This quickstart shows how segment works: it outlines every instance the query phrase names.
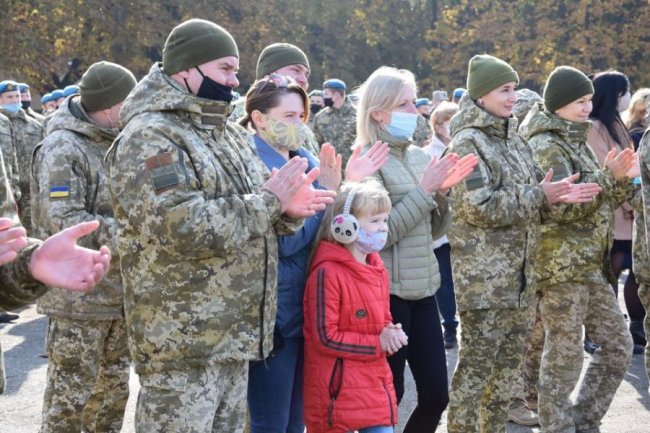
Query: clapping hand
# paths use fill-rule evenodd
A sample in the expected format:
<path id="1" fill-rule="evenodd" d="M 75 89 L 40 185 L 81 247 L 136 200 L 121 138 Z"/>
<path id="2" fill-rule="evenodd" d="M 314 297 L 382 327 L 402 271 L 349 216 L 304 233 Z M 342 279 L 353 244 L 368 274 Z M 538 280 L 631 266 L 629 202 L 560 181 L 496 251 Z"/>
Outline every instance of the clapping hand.
<path id="1" fill-rule="evenodd" d="M 26 247 L 28 243 L 25 229 L 21 226 L 13 227 L 14 221 L 9 218 L 4 217 L 0 219 L 0 266 L 4 265 L 16 259 L 19 251 Z"/>
<path id="2" fill-rule="evenodd" d="M 347 181 L 359 181 L 367 177 L 372 175 L 386 164 L 390 150 L 388 145 L 378 140 L 373 145 L 365 154 L 361 155 L 362 148 L 359 146 L 355 147 L 351 156 L 347 162 L 345 177 Z"/>
<path id="3" fill-rule="evenodd" d="M 324 143 L 321 148 L 320 157 L 320 174 L 318 178 L 319 184 L 327 189 L 335 191 L 339 188 L 342 178 L 341 168 L 342 164 L 342 156 L 336 153 L 334 146 L 329 143 Z"/>

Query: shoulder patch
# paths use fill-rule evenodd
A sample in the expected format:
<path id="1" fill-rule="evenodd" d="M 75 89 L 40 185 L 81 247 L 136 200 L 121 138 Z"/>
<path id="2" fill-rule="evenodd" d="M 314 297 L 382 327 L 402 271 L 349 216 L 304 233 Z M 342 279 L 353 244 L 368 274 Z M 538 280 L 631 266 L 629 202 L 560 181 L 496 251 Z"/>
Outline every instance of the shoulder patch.
<path id="1" fill-rule="evenodd" d="M 179 185 L 179 179 L 171 153 L 167 152 L 150 157 L 145 160 L 145 164 L 149 173 L 152 184 L 157 195 L 174 188 Z"/>
<path id="2" fill-rule="evenodd" d="M 69 197 L 70 193 L 70 174 L 68 170 L 64 171 L 58 171 L 52 172 L 50 176 L 49 189 L 49 198 L 65 198 Z"/>
<path id="3" fill-rule="evenodd" d="M 483 176 L 479 167 L 480 166 L 476 166 L 469 176 L 465 181 L 465 184 L 468 191 L 474 190 L 483 187 L 485 183 L 484 182 Z"/>

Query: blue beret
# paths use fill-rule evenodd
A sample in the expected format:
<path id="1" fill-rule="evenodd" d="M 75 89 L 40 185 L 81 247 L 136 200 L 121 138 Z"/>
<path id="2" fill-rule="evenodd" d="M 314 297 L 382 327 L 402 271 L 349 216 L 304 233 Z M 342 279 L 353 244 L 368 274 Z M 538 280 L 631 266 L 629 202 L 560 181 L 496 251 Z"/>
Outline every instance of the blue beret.
<path id="1" fill-rule="evenodd" d="M 63 90 L 59 89 L 57 89 L 52 92 L 52 99 L 56 101 L 57 100 L 64 97 L 64 93 Z"/>
<path id="2" fill-rule="evenodd" d="M 14 81 L 10 80 L 5 80 L 1 82 L 0 83 L 0 94 L 7 92 L 15 91 L 19 91 L 18 83 Z"/>
<path id="3" fill-rule="evenodd" d="M 71 95 L 79 93 L 79 86 L 75 85 L 69 85 L 65 87 L 63 91 L 63 96 L 66 97 L 67 97 Z"/>
<path id="4" fill-rule="evenodd" d="M 424 105 L 431 105 L 431 101 L 427 98 L 420 98 L 416 99 L 415 107 L 418 108 Z"/>
<path id="5" fill-rule="evenodd" d="M 453 92 L 453 98 L 458 99 L 459 99 L 466 93 L 466 89 L 462 88 L 456 88 Z"/>
<path id="6" fill-rule="evenodd" d="M 342 80 L 338 79 L 328 79 L 330 80 L 326 80 L 323 84 L 323 89 L 329 88 L 333 89 L 346 90 L 346 85 Z"/>
<path id="7" fill-rule="evenodd" d="M 20 92 L 23 93 L 27 91 L 30 87 L 28 84 L 24 83 L 18 83 L 18 87 Z"/>
<path id="8" fill-rule="evenodd" d="M 44 104 L 53 100 L 52 95 L 51 93 L 47 93 L 41 97 L 41 104 Z"/>

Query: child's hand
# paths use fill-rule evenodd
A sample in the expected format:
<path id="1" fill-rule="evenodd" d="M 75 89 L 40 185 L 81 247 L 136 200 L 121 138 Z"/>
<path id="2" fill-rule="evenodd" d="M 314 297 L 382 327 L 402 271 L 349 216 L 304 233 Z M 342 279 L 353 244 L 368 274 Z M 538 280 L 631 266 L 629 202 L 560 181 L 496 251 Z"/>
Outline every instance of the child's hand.
<path id="1" fill-rule="evenodd" d="M 401 325 L 389 324 L 382 331 L 380 335 L 380 340 L 382 351 L 386 352 L 390 355 L 396 353 L 399 349 L 407 344 L 408 338 L 401 328 Z"/>

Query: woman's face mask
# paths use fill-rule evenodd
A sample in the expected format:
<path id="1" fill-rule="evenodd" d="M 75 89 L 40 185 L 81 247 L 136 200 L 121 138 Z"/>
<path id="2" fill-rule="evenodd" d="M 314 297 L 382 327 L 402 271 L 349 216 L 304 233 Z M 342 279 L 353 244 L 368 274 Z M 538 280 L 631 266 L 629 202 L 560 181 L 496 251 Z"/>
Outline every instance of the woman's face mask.
<path id="1" fill-rule="evenodd" d="M 306 126 L 302 123 L 285 123 L 268 117 L 267 126 L 261 133 L 262 137 L 268 143 L 273 146 L 280 149 L 286 149 L 293 152 L 303 146 L 307 135 Z"/>
<path id="2" fill-rule="evenodd" d="M 393 111 L 391 114 L 391 122 L 385 127 L 390 134 L 399 139 L 411 139 L 417 127 L 417 114 L 413 113 Z"/>

